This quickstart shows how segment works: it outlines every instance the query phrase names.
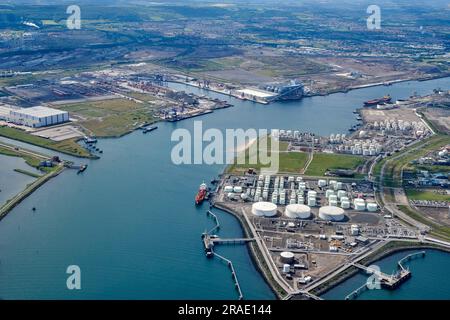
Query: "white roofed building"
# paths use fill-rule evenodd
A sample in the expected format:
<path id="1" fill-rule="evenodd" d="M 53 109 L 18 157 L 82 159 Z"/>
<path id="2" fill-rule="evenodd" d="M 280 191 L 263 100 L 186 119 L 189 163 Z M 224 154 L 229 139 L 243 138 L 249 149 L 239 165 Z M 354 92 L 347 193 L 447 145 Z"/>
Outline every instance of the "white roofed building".
<path id="1" fill-rule="evenodd" d="M 15 109 L 2 107 L 0 114 L 0 119 L 7 121 L 12 122 L 19 125 L 23 125 L 34 128 L 49 126 L 58 124 L 63 123 L 69 121 L 69 112 L 41 106 L 35 106 L 37 107 Z"/>

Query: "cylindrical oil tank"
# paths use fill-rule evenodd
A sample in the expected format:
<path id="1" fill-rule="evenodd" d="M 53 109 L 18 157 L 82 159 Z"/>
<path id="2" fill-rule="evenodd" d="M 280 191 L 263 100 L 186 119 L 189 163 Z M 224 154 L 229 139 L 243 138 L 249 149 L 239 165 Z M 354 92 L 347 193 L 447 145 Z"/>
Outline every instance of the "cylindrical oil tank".
<path id="1" fill-rule="evenodd" d="M 329 202 L 329 206 L 337 206 L 338 202 L 337 200 L 330 200 Z"/>
<path id="2" fill-rule="evenodd" d="M 242 187 L 240 186 L 235 186 L 233 189 L 234 192 L 237 193 L 241 193 L 242 191 Z"/>
<path id="3" fill-rule="evenodd" d="M 331 194 L 328 198 L 329 201 L 337 201 L 338 199 L 337 195 L 332 194 L 332 196 Z"/>
<path id="4" fill-rule="evenodd" d="M 324 220 L 331 221 L 341 221 L 345 218 L 344 211 L 343 209 L 335 206 L 324 206 L 319 209 L 319 217 Z"/>
<path id="5" fill-rule="evenodd" d="M 285 251 L 280 253 L 280 261 L 285 264 L 292 264 L 294 261 L 294 253 L 287 251 Z"/>
<path id="6" fill-rule="evenodd" d="M 318 181 L 318 186 L 321 187 L 325 187 L 327 184 L 326 180 L 321 179 L 319 180 Z"/>
<path id="7" fill-rule="evenodd" d="M 233 186 L 230 186 L 228 185 L 224 187 L 224 192 L 226 193 L 233 192 Z"/>
<path id="8" fill-rule="evenodd" d="M 374 212 L 378 210 L 378 207 L 376 203 L 374 203 L 370 202 L 372 203 L 367 203 L 367 210 L 371 212 Z"/>
<path id="9" fill-rule="evenodd" d="M 362 199 L 355 199 L 354 202 L 354 206 L 355 210 L 360 211 L 365 211 L 366 209 L 366 205 L 364 200 Z"/>
<path id="10" fill-rule="evenodd" d="M 252 205 L 252 213 L 256 216 L 261 216 L 272 217 L 276 215 L 277 213 L 277 206 L 274 204 L 270 202 L 257 202 Z"/>
<path id="11" fill-rule="evenodd" d="M 346 200 L 347 201 L 341 201 L 341 207 L 344 209 L 349 209 L 350 207 L 350 201 Z"/>
<path id="12" fill-rule="evenodd" d="M 328 198 L 330 197 L 328 196 L 335 194 L 334 191 L 335 190 L 327 189 L 329 190 L 326 190 L 325 194 L 327 199 Z"/>
<path id="13" fill-rule="evenodd" d="M 342 197 L 346 197 L 347 193 L 346 191 L 342 190 L 338 190 L 337 195 L 340 200 Z"/>
<path id="14" fill-rule="evenodd" d="M 316 198 L 314 197 L 309 197 L 307 202 L 308 206 L 316 206 Z"/>
<path id="15" fill-rule="evenodd" d="M 290 265 L 288 264 L 284 264 L 283 267 L 282 272 L 286 274 L 290 272 Z"/>
<path id="16" fill-rule="evenodd" d="M 317 192 L 315 191 L 310 190 L 307 194 L 308 194 L 308 197 L 317 197 Z"/>
<path id="17" fill-rule="evenodd" d="M 291 204 L 286 207 L 285 211 L 285 215 L 290 218 L 294 218 L 305 219 L 309 218 L 311 215 L 311 211 L 310 207 L 305 205 L 299 204 Z"/>

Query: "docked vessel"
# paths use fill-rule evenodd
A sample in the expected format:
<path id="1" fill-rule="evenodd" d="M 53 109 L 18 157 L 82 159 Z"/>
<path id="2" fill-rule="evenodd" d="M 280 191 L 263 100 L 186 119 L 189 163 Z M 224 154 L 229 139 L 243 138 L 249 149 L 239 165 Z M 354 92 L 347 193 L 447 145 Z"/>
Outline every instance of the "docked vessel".
<path id="1" fill-rule="evenodd" d="M 204 183 L 202 183 L 199 188 L 197 195 L 196 194 L 195 201 L 196 205 L 198 205 L 202 203 L 205 199 L 207 194 L 207 185 Z"/>
<path id="2" fill-rule="evenodd" d="M 391 97 L 390 95 L 387 95 L 381 98 L 365 101 L 364 104 L 365 107 L 374 106 L 380 104 L 386 103 L 390 103 L 392 98 Z"/>
<path id="3" fill-rule="evenodd" d="M 152 126 L 148 127 L 145 127 L 143 130 L 143 132 L 144 134 L 155 130 L 159 127 L 156 126 Z"/>

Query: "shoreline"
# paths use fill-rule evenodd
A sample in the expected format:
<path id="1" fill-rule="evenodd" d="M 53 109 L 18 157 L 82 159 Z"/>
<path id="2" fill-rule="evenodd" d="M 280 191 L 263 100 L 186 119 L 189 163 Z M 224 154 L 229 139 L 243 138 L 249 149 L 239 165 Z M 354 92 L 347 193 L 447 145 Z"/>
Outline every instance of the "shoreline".
<path id="1" fill-rule="evenodd" d="M 394 84 L 403 83 L 401 82 L 417 81 L 421 82 L 428 81 L 450 77 L 450 72 L 449 74 L 445 74 L 433 76 L 416 78 L 410 79 L 398 79 L 381 82 L 372 83 L 355 85 L 340 89 L 332 90 L 327 91 L 327 92 L 304 95 L 300 100 L 310 97 L 326 96 L 338 93 L 347 93 L 351 91 L 361 89 L 373 87 L 384 86 L 388 87 Z M 269 105 L 274 101 L 262 101 L 254 100 L 246 98 L 244 99 L 238 96 L 231 93 L 223 92 L 219 90 L 212 88 L 201 87 L 201 86 L 191 83 L 186 82 L 179 80 L 171 80 L 167 82 L 170 82 L 180 84 L 196 88 L 202 90 L 208 91 L 224 95 L 230 97 L 235 98 L 239 100 L 252 102 L 261 104 L 265 105 Z"/>
<path id="2" fill-rule="evenodd" d="M 393 240 L 394 243 L 387 243 L 381 248 L 377 251 L 374 252 L 369 256 L 361 261 L 361 264 L 365 265 L 369 265 L 388 257 L 393 255 L 397 253 L 411 250 L 420 249 L 436 250 L 448 253 L 450 253 L 450 249 L 436 245 L 428 244 L 423 244 L 419 242 L 406 242 L 398 241 Z M 320 296 L 343 283 L 357 274 L 361 272 L 361 270 L 355 267 L 350 267 L 328 281 L 323 284 L 323 287 L 319 287 L 313 290 L 313 294 Z M 391 248 L 384 248 L 390 244 L 395 246 Z M 402 242 L 403 246 L 397 246 Z"/>
<path id="3" fill-rule="evenodd" d="M 246 243 L 246 247 L 250 255 L 252 261 L 254 265 L 258 271 L 262 276 L 264 280 L 274 294 L 277 299 L 281 300 L 283 297 L 278 290 L 284 290 L 277 287 L 272 281 L 266 273 L 263 268 L 262 263 L 259 259 L 257 253 L 258 248 L 255 248 L 252 243 Z M 236 218 L 239 222 L 241 228 L 245 236 L 250 236 L 248 228 L 239 214 L 224 205 L 213 203 L 213 207 L 223 211 L 231 215 Z"/>
<path id="4" fill-rule="evenodd" d="M 396 241 L 394 240 L 387 243 L 382 247 L 361 261 L 361 264 L 366 265 L 371 264 L 397 253 L 417 249 L 421 249 L 436 250 L 448 253 L 450 254 L 450 249 L 436 244 L 423 244 L 425 243 L 410 241 L 412 242 Z M 332 278 L 316 289 L 313 289 L 311 293 L 317 296 L 321 296 L 330 290 L 338 286 L 350 278 L 362 271 L 355 267 L 350 267 Z M 262 265 L 262 261 L 260 261 L 256 252 L 257 249 L 250 242 L 246 245 L 253 263 L 262 276 L 265 282 L 267 283 L 278 300 L 283 300 L 283 295 L 277 290 L 281 289 L 276 285 L 276 282 L 267 275 Z M 228 213 L 236 218 L 241 226 L 245 236 L 249 235 L 248 227 L 238 213 L 224 205 L 215 203 L 213 207 Z M 385 247 L 390 245 L 394 245 L 394 247 L 387 248 Z"/>
<path id="5" fill-rule="evenodd" d="M 4 218 L 18 205 L 40 187 L 53 178 L 57 176 L 65 170 L 64 166 L 61 166 L 54 171 L 44 175 L 37 179 L 23 190 L 10 199 L 4 204 L 0 208 L 0 222 Z"/>

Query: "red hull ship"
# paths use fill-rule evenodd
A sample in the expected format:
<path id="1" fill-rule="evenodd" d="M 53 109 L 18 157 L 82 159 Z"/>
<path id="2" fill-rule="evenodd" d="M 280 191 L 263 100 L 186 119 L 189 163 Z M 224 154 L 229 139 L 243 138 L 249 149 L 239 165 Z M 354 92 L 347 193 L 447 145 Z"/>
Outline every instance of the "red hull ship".
<path id="1" fill-rule="evenodd" d="M 204 183 L 202 183 L 199 188 L 199 190 L 195 198 L 195 202 L 197 206 L 198 205 L 202 203 L 205 199 L 207 194 L 207 185 Z"/>
<path id="2" fill-rule="evenodd" d="M 366 101 L 364 102 L 364 106 L 373 106 L 379 104 L 386 103 L 390 103 L 391 101 L 391 97 L 388 95 L 382 98 Z"/>

